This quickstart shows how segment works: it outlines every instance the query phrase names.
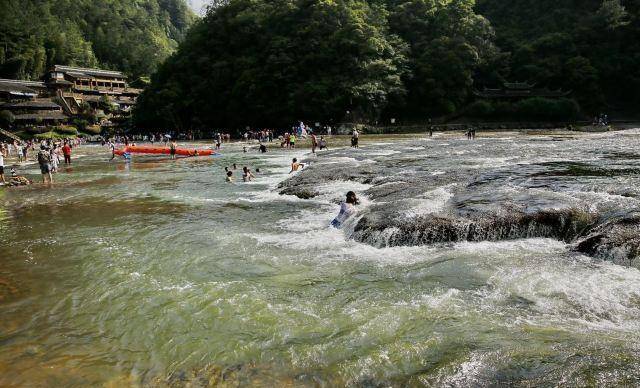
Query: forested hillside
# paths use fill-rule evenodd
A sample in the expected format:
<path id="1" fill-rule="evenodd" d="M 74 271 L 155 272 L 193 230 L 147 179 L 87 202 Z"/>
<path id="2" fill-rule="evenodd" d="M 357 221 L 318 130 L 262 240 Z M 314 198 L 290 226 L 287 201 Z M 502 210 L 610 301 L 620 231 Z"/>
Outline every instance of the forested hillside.
<path id="1" fill-rule="evenodd" d="M 151 74 L 176 48 L 195 19 L 195 15 L 182 0 L 0 0 L 0 77 L 34 79 L 40 77 L 46 69 L 54 64 L 85 66 L 97 66 L 121 70 L 135 77 Z"/>
<path id="2" fill-rule="evenodd" d="M 603 110 L 636 109 L 640 103 L 640 0 L 616 0 L 477 0 L 477 12 L 488 18 L 496 32 L 495 42 L 505 55 L 501 75 L 512 80 L 527 81 L 550 87 L 573 91 L 584 110 L 591 111 Z"/>
<path id="3" fill-rule="evenodd" d="M 639 0 L 633 0 L 444 0 L 224 0 L 193 28 L 177 53 L 163 64 L 153 78 L 152 85 L 141 99 L 135 116 L 139 125 L 188 128 L 201 127 L 259 125 L 282 125 L 300 119 L 327 122 L 348 121 L 385 122 L 392 117 L 415 121 L 461 113 L 493 118 L 570 119 L 602 111 L 632 111 L 640 101 L 640 49 Z M 569 98 L 557 99 L 534 98 L 512 102 L 483 101 L 479 110 L 467 109 L 474 100 L 474 90 L 502 87 L 503 82 L 528 82 L 546 90 L 572 91 Z"/>

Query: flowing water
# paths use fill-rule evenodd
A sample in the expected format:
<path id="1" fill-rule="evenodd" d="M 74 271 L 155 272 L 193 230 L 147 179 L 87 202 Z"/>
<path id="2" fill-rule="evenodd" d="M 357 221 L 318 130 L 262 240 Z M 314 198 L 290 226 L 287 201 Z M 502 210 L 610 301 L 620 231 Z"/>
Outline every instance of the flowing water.
<path id="1" fill-rule="evenodd" d="M 640 273 L 636 253 L 637 225 L 634 213 L 640 206 L 640 131 L 573 137 L 506 134 L 470 141 L 453 136 L 407 139 L 371 138 L 359 150 L 337 149 L 310 158 L 311 167 L 290 178 L 287 165 L 293 156 L 304 157 L 305 150 L 242 153 L 241 145 L 228 145 L 222 157 L 170 160 L 159 157 L 136 157 L 132 163 L 107 162 L 108 156 L 99 147 L 81 147 L 73 168 L 56 175 L 56 186 L 0 190 L 0 386 L 205 386 L 209 384 L 252 386 L 480 386 L 578 386 L 637 385 L 640 381 Z M 362 201 L 358 215 L 339 231 L 328 226 L 347 190 L 356 190 Z M 261 169 L 256 182 L 224 184 L 223 167 L 235 163 Z M 23 168 L 24 173 L 38 175 L 35 164 Z"/>

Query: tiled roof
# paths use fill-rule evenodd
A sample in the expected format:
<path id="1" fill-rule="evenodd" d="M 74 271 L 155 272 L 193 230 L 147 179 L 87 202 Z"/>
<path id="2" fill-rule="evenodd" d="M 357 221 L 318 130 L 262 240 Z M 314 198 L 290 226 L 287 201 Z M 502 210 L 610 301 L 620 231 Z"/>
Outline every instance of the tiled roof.
<path id="1" fill-rule="evenodd" d="M 74 74 L 78 74 L 86 76 L 101 77 L 105 77 L 124 78 L 125 76 L 122 72 L 100 69 L 83 68 L 77 67 L 57 65 L 54 67 L 54 71 L 59 72 L 67 73 L 70 75 Z"/>
<path id="2" fill-rule="evenodd" d="M 41 119 L 44 120 L 67 120 L 69 116 L 67 116 L 62 113 L 55 112 L 51 113 L 31 114 L 15 115 L 15 121 L 25 121 Z"/>
<path id="3" fill-rule="evenodd" d="M 13 109 L 30 109 L 28 108 L 39 109 L 58 110 L 62 108 L 57 104 L 51 101 L 47 100 L 32 100 L 28 101 L 13 103 L 7 103 L 1 106 L 2 108 Z"/>

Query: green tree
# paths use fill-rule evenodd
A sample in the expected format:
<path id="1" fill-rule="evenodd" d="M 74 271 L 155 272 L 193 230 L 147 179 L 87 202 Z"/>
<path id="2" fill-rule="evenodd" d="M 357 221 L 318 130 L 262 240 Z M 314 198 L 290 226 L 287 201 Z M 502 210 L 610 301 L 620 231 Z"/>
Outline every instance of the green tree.
<path id="1" fill-rule="evenodd" d="M 302 119 L 326 121 L 342 119 L 348 111 L 361 120 L 375 120 L 388 103 L 404 93 L 403 79 L 407 46 L 388 30 L 385 7 L 360 0 L 277 0 L 273 1 L 237 0 L 213 9 L 203 21 L 195 26 L 176 55 L 169 59 L 152 78 L 152 84 L 141 97 L 135 115 L 138 124 L 189 127 L 208 126 L 283 125 Z"/>

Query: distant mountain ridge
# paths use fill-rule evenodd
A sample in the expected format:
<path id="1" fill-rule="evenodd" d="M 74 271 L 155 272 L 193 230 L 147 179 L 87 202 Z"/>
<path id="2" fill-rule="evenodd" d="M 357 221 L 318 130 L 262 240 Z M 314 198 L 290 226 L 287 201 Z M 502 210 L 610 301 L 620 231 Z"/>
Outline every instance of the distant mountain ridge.
<path id="1" fill-rule="evenodd" d="M 0 78 L 37 79 L 49 68 L 55 64 L 109 68 L 123 71 L 133 77 L 150 75 L 177 47 L 184 37 L 187 30 L 197 17 L 184 0 L 114 0 L 108 1 L 80 0 L 0 0 L 3 16 L 0 20 Z"/>

